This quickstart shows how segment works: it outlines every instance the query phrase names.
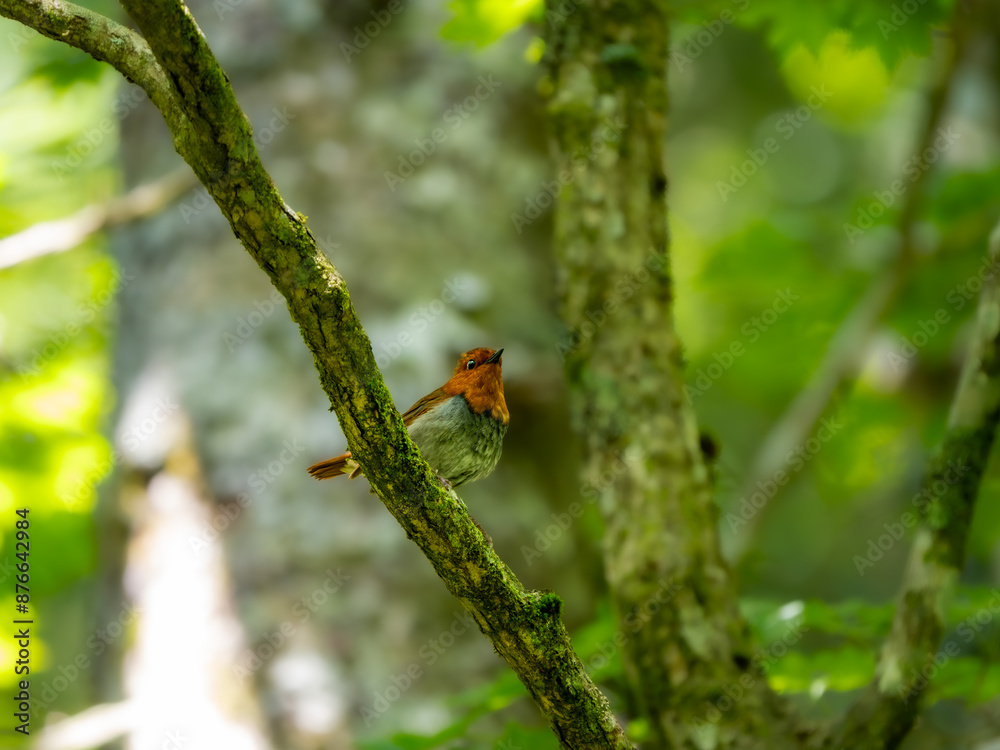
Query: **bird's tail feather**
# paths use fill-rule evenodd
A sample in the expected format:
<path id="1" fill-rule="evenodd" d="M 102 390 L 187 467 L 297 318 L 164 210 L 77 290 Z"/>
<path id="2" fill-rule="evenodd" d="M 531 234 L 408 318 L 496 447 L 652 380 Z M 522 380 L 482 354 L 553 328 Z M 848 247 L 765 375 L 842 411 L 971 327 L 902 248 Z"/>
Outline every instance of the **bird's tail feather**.
<path id="1" fill-rule="evenodd" d="M 308 468 L 308 473 L 318 480 L 336 477 L 344 474 L 348 474 L 352 480 L 361 474 L 361 469 L 357 462 L 351 458 L 351 453 L 349 452 L 317 463 Z"/>

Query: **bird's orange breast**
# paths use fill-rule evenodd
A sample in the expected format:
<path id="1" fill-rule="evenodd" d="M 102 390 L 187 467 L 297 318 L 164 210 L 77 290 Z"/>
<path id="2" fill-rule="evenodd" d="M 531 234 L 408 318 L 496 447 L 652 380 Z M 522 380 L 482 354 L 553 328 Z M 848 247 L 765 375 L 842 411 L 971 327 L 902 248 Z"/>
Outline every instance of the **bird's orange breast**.
<path id="1" fill-rule="evenodd" d="M 487 365 L 471 371 L 456 373 L 443 388 L 448 395 L 463 395 L 471 411 L 475 414 L 489 413 L 493 418 L 505 425 L 509 424 L 509 414 L 505 400 L 501 371 L 499 365 Z"/>

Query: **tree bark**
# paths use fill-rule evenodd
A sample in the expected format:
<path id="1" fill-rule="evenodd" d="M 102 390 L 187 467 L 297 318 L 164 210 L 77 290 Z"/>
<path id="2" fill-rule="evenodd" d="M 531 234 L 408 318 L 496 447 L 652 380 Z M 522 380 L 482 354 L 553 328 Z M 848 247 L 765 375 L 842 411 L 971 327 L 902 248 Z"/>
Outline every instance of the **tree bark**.
<path id="1" fill-rule="evenodd" d="M 684 398 L 682 348 L 673 325 L 662 146 L 666 121 L 667 4 L 553 2 L 548 18 L 549 105 L 557 151 L 557 192 L 556 231 L 563 313 L 571 334 L 559 346 L 571 387 L 574 416 L 585 449 L 585 486 L 597 489 L 608 528 L 605 545 L 607 575 L 619 617 L 633 708 L 645 748 L 799 748 L 806 738 L 762 677 L 728 566 L 720 555 L 715 506 L 693 411 Z M 318 249 L 301 216 L 285 205 L 257 157 L 250 128 L 223 73 L 186 8 L 176 0 L 123 0 L 141 34 L 69 3 L 52 0 L 0 0 L 0 13 L 107 61 L 144 88 L 169 125 L 177 149 L 207 188 L 247 250 L 287 300 L 351 447 L 376 493 L 529 690 L 564 748 L 628 748 L 632 745 L 570 645 L 555 594 L 526 591 L 487 543 L 456 495 L 441 486 L 410 440 L 382 380 L 343 279 Z M 925 480 L 925 490 L 946 482 L 925 507 L 925 527 L 917 537 L 895 621 L 869 691 L 826 740 L 827 746 L 889 748 L 906 736 L 919 708 L 921 676 L 944 630 L 939 598 L 958 575 L 979 483 L 1000 417 L 1000 300 L 995 284 L 983 293 L 977 334 L 953 405 L 948 435 Z M 957 482 L 948 481 L 949 460 L 968 464 Z"/>
<path id="2" fill-rule="evenodd" d="M 946 627 L 942 601 L 955 585 L 964 564 L 966 543 L 982 477 L 1000 424 L 1000 290 L 994 273 L 984 286 L 978 304 L 976 330 L 949 413 L 947 434 L 929 464 L 922 483 L 920 511 L 923 522 L 912 545 L 901 594 L 890 633 L 883 646 L 872 683 L 834 731 L 832 746 L 874 750 L 894 749 L 911 730 L 920 710 L 920 700 L 937 657 L 946 661 L 957 654 L 957 642 L 940 643 Z M 990 269 L 1000 264 L 1000 223 L 991 236 Z"/>
<path id="3" fill-rule="evenodd" d="M 292 318 L 300 327 L 353 454 L 379 498 L 429 560 L 449 591 L 457 597 L 528 689 L 564 748 L 632 748 L 606 700 L 582 667 L 560 617 L 562 601 L 554 594 L 527 591 L 492 549 L 456 494 L 441 485 L 410 439 L 376 365 L 369 339 L 358 319 L 344 281 L 317 246 L 302 217 L 285 204 L 259 160 L 247 118 L 240 109 L 228 81 L 187 8 L 178 0 L 125 0 L 122 4 L 141 30 L 139 34 L 72 3 L 49 0 L 0 0 L 0 14 L 31 26 L 48 37 L 71 44 L 110 64 L 144 89 L 166 120 L 179 154 L 186 160 L 222 211 L 240 241 L 286 299 Z"/>
<path id="4" fill-rule="evenodd" d="M 625 665 L 636 711 L 649 722 L 649 748 L 736 747 L 758 737 L 770 748 L 790 746 L 784 708 L 753 664 L 754 649 L 746 622 L 741 616 L 730 570 L 720 554 L 717 516 L 693 410 L 685 398 L 682 348 L 673 321 L 663 148 L 667 114 L 668 21 L 666 3 L 567 3 L 551 0 L 547 14 L 548 107 L 557 151 L 555 173 L 562 185 L 555 213 L 555 246 L 559 264 L 562 315 L 570 334 L 558 345 L 571 389 L 571 406 L 584 448 L 584 482 L 598 488 L 607 529 L 604 548 L 607 578 L 624 634 Z M 739 686 L 743 697 L 734 703 L 723 690 L 729 686 Z"/>

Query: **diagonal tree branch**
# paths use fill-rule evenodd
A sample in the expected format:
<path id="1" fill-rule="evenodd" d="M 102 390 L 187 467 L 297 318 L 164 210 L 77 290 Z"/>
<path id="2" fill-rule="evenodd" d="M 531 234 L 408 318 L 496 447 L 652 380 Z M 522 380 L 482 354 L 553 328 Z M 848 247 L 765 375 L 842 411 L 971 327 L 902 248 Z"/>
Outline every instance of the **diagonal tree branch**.
<path id="1" fill-rule="evenodd" d="M 376 365 L 369 340 L 355 313 L 344 280 L 319 250 L 303 219 L 284 203 L 258 158 L 248 122 L 238 106 L 228 81 L 187 9 L 178 0 L 127 0 L 123 3 L 150 44 L 129 30 L 62 0 L 0 0 L 0 13 L 38 29 L 47 36 L 70 43 L 110 63 L 146 90 L 170 127 L 176 149 L 204 183 L 242 243 L 288 301 L 288 307 L 314 357 L 321 380 L 353 452 L 379 498 L 429 560 L 449 591 L 458 598 L 528 689 L 564 748 L 631 748 L 630 744 L 604 697 L 583 669 L 560 618 L 561 601 L 553 594 L 527 591 L 486 541 L 457 496 L 440 484 L 409 438 Z"/>
<path id="2" fill-rule="evenodd" d="M 948 419 L 948 431 L 925 472 L 921 495 L 927 502 L 921 507 L 923 523 L 915 537 L 890 635 L 883 645 L 873 682 L 836 729 L 833 746 L 876 750 L 895 747 L 911 729 L 917 715 L 928 669 L 934 659 L 944 631 L 943 599 L 953 586 L 963 566 L 969 529 L 982 477 L 1000 422 L 1000 288 L 995 275 L 981 292 L 974 339 L 968 351 Z M 1000 223 L 991 236 L 990 249 L 992 268 L 1000 261 Z"/>
<path id="3" fill-rule="evenodd" d="M 5 0 L 0 7 L 0 15 L 19 22 L 49 38 L 82 50 L 98 60 L 109 63 L 129 81 L 141 86 L 154 104 L 166 116 L 169 111 L 172 121 L 171 131 L 186 129 L 185 119 L 179 108 L 179 101 L 161 69 L 156 62 L 148 44 L 139 34 L 104 16 L 72 3 L 40 0 Z"/>

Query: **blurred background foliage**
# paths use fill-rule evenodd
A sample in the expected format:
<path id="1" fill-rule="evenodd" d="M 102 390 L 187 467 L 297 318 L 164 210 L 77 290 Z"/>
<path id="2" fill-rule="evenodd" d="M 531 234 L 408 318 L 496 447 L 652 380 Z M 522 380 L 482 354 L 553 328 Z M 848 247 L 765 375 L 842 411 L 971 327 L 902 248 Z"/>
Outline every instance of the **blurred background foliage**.
<path id="1" fill-rule="evenodd" d="M 1000 211 L 997 30 L 968 29 L 964 53 L 953 67 L 948 61 L 961 11 L 950 2 L 734 0 L 674 4 L 668 173 L 676 311 L 700 425 L 719 449 L 715 470 L 723 545 L 730 551 L 771 685 L 818 719 L 835 716 L 870 678 L 908 552 L 909 534 L 878 543 L 909 510 L 929 451 L 939 442 L 973 316 L 977 276 Z M 57 695 L 35 720 L 44 723 L 129 694 L 87 641 L 135 592 L 105 590 L 126 564 L 118 532 L 137 527 L 112 470 L 158 470 L 123 450 L 126 405 L 152 369 L 166 377 L 190 424 L 211 505 L 230 509 L 243 492 L 253 502 L 208 543 L 223 546 L 243 642 L 255 649 L 332 568 L 350 571 L 349 580 L 253 679 L 264 733 L 279 747 L 444 748 L 557 747 L 520 685 L 476 633 L 464 633 L 432 660 L 423 649 L 447 632 L 457 608 L 363 483 L 312 484 L 303 469 L 343 445 L 308 358 L 283 308 L 260 317 L 271 291 L 197 190 L 157 216 L 0 271 L 0 477 L 2 605 L 13 607 L 13 512 L 30 507 L 35 685 L 55 685 Z M 544 9 L 539 0 L 363 3 L 221 1 L 191 3 L 257 131 L 262 156 L 289 204 L 302 211 L 348 283 L 391 389 L 403 408 L 444 380 L 457 353 L 472 346 L 503 346 L 512 424 L 500 469 L 462 494 L 500 552 L 529 586 L 560 592 L 579 653 L 620 710 L 626 710 L 617 629 L 603 590 L 597 509 L 562 530 L 558 515 L 585 498 L 564 406 L 548 212 L 519 230 L 512 221 L 549 177 L 544 113 Z M 156 112 L 109 68 L 6 20 L 0 24 L 0 238 L 110 199 L 178 166 Z M 961 647 L 929 684 L 927 716 L 905 747 L 972 747 L 1000 735 L 1000 621 L 990 602 L 1000 584 L 1000 473 L 994 459 L 982 486 L 961 584 L 948 606 L 949 640 Z M 756 449 L 820 364 L 830 341 L 871 283 L 893 272 L 902 247 L 910 254 L 900 288 L 870 336 L 855 342 L 858 378 L 838 389 L 824 415 L 840 426 L 744 526 L 726 522 L 745 507 Z M 945 144 L 922 156 L 921 139 L 936 88 L 947 93 L 939 113 Z M 371 722 L 364 713 L 414 663 L 422 675 Z M 323 675 L 322 710 L 291 688 L 311 669 Z M 56 681 L 81 652 L 96 664 L 60 689 Z M 286 438 L 305 444 L 290 463 L 269 471 Z M 0 643 L 6 666 L 16 652 L 7 634 Z M 3 668 L 0 687 L 12 690 L 13 670 Z M 86 3 L 114 16 L 111 3 Z"/>

